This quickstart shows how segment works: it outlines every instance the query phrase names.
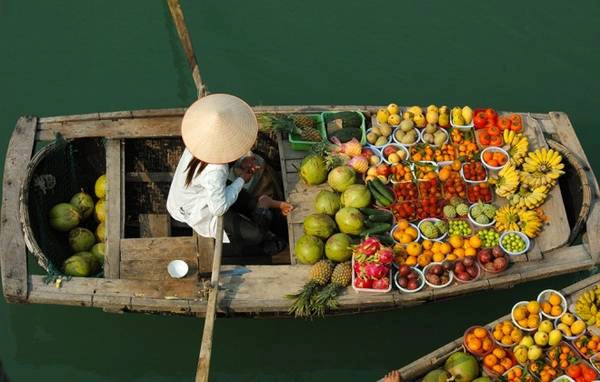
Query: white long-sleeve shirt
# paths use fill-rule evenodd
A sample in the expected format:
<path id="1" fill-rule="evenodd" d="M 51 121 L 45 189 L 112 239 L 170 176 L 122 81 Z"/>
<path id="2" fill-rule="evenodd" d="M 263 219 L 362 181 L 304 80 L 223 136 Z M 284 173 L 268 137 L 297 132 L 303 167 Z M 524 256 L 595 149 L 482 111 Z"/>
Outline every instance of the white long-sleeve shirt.
<path id="1" fill-rule="evenodd" d="M 227 164 L 208 164 L 201 173 L 195 176 L 189 186 L 184 186 L 187 174 L 186 170 L 189 163 L 193 158 L 192 154 L 186 149 L 183 154 L 176 169 L 170 188 L 167 200 L 167 209 L 169 213 L 175 220 L 186 223 L 200 235 L 206 237 L 216 237 L 217 217 L 223 215 L 237 199 L 239 193 L 244 185 L 244 180 L 238 177 L 228 186 L 225 185 L 229 174 L 229 168 Z M 222 241 L 228 244 L 229 240 L 225 232 Z"/>

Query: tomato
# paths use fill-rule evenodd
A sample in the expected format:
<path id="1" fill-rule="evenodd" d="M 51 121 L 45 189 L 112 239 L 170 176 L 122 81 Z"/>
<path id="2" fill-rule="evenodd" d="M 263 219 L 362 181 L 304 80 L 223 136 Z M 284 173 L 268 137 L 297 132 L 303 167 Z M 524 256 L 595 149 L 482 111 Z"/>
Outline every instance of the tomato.
<path id="1" fill-rule="evenodd" d="M 510 129 L 513 131 L 518 132 L 520 132 L 522 129 L 522 125 L 520 124 L 511 123 Z"/>
<path id="2" fill-rule="evenodd" d="M 591 368 L 586 365 L 582 364 L 580 367 L 580 369 L 582 372 L 583 376 L 587 381 L 591 382 L 595 380 L 596 378 L 596 372 Z"/>
<path id="3" fill-rule="evenodd" d="M 494 135 L 496 136 L 491 136 L 489 145 L 492 146 L 500 146 L 503 144 L 503 140 L 502 136 L 498 135 Z"/>
<path id="4" fill-rule="evenodd" d="M 497 123 L 498 128 L 502 131 L 507 130 L 505 129 L 510 129 L 512 123 L 510 119 L 505 117 L 499 117 Z"/>
<path id="5" fill-rule="evenodd" d="M 581 371 L 580 366 L 575 364 L 576 365 L 571 365 L 568 367 L 566 371 L 567 375 L 571 377 L 572 378 L 577 378 L 581 376 Z"/>
<path id="6" fill-rule="evenodd" d="M 487 130 L 490 136 L 494 137 L 495 136 L 499 136 L 501 133 L 500 128 L 494 125 L 493 126 L 489 126 Z"/>
<path id="7" fill-rule="evenodd" d="M 484 128 L 487 122 L 487 118 L 485 117 L 485 113 L 482 111 L 476 114 L 473 120 L 474 125 L 475 129 L 480 129 Z"/>
<path id="8" fill-rule="evenodd" d="M 496 120 L 498 116 L 496 111 L 494 109 L 488 108 L 484 110 L 484 112 L 487 119 L 490 120 L 494 121 Z"/>
<path id="9" fill-rule="evenodd" d="M 520 114 L 512 114 L 510 117 L 511 122 L 514 124 L 518 125 L 522 125 L 522 119 Z"/>
<path id="10" fill-rule="evenodd" d="M 486 146 L 490 144 L 491 137 L 489 133 L 487 131 L 483 131 L 479 133 L 479 139 L 482 145 Z"/>

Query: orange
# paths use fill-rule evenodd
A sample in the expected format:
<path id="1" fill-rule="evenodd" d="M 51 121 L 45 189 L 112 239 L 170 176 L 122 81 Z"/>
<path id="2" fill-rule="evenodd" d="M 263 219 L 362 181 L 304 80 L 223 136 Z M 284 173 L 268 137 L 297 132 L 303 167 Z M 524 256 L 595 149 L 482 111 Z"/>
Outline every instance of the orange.
<path id="1" fill-rule="evenodd" d="M 528 328 L 528 321 L 525 317 L 525 319 L 519 320 L 517 321 L 520 326 L 526 328 Z"/>
<path id="2" fill-rule="evenodd" d="M 497 347 L 493 350 L 492 354 L 494 354 L 498 359 L 502 359 L 502 358 L 506 357 L 506 351 L 499 347 Z"/>
<path id="3" fill-rule="evenodd" d="M 512 330 L 513 329 L 506 325 L 503 325 L 501 329 L 502 333 L 505 335 L 510 335 L 510 334 Z"/>
<path id="4" fill-rule="evenodd" d="M 527 310 L 523 306 L 519 306 L 514 310 L 513 315 L 515 319 L 515 320 L 519 321 L 524 319 L 526 318 L 528 314 Z"/>
<path id="5" fill-rule="evenodd" d="M 415 266 L 417 263 L 417 257 L 415 256 L 408 256 L 404 264 L 405 264 L 409 266 Z"/>
<path id="6" fill-rule="evenodd" d="M 475 248 L 466 248 L 465 251 L 465 256 L 475 256 L 477 252 Z"/>
<path id="7" fill-rule="evenodd" d="M 465 250 L 462 248 L 456 248 L 454 251 L 454 253 L 457 257 L 461 259 L 464 258 L 465 254 Z"/>
<path id="8" fill-rule="evenodd" d="M 502 331 L 501 331 L 497 329 L 493 332 L 493 337 L 498 341 L 500 341 L 502 339 L 503 335 Z"/>
<path id="9" fill-rule="evenodd" d="M 534 314 L 535 314 L 539 313 L 540 309 L 540 306 L 538 302 L 536 301 L 530 301 L 527 305 L 527 309 L 529 313 Z"/>
<path id="10" fill-rule="evenodd" d="M 560 305 L 556 305 L 551 308 L 551 310 L 550 315 L 555 316 L 559 316 L 562 312 L 562 307 Z"/>
<path id="11" fill-rule="evenodd" d="M 509 358 L 503 358 L 500 362 L 502 366 L 506 369 L 511 369 L 509 368 L 513 367 L 513 363 L 511 359 Z"/>
<path id="12" fill-rule="evenodd" d="M 407 244 L 412 242 L 415 239 L 406 233 L 401 233 L 398 238 L 398 241 L 403 244 Z"/>
<path id="13" fill-rule="evenodd" d="M 422 245 L 423 249 L 428 250 L 432 248 L 433 242 L 430 240 L 424 240 L 422 243 Z"/>
<path id="14" fill-rule="evenodd" d="M 473 333 L 476 337 L 481 339 L 487 336 L 487 331 L 483 328 L 482 328 L 479 327 L 474 329 Z"/>
<path id="15" fill-rule="evenodd" d="M 477 352 L 481 349 L 482 344 L 479 338 L 471 338 L 467 343 L 467 347 L 471 350 Z"/>
<path id="16" fill-rule="evenodd" d="M 410 226 L 409 222 L 405 219 L 402 219 L 397 222 L 397 229 L 401 231 L 403 231 L 410 227 Z"/>
<path id="17" fill-rule="evenodd" d="M 431 261 L 431 257 L 430 256 L 425 254 L 420 254 L 417 259 L 417 264 L 418 262 L 419 266 L 424 267 L 428 265 Z"/>
<path id="18" fill-rule="evenodd" d="M 492 349 L 493 343 L 491 339 L 486 337 L 482 341 L 482 347 L 483 351 L 487 352 L 488 351 Z"/>
<path id="19" fill-rule="evenodd" d="M 477 249 L 481 247 L 482 243 L 481 239 L 476 235 L 469 237 L 469 243 L 472 248 Z"/>
<path id="20" fill-rule="evenodd" d="M 411 241 L 416 239 L 418 235 L 418 231 L 414 227 L 410 226 L 404 230 L 405 231 L 403 232 L 413 238 L 412 239 Z"/>
<path id="21" fill-rule="evenodd" d="M 517 328 L 515 328 L 511 331 L 510 336 L 513 343 L 517 343 L 520 342 L 523 336 L 522 332 Z"/>
<path id="22" fill-rule="evenodd" d="M 440 252 L 445 255 L 450 253 L 452 249 L 451 245 L 445 242 L 441 244 L 440 248 Z"/>
<path id="23" fill-rule="evenodd" d="M 432 258 L 434 262 L 443 262 L 445 258 L 445 255 L 441 253 L 435 253 Z"/>
<path id="24" fill-rule="evenodd" d="M 407 253 L 411 256 L 417 256 L 421 254 L 422 250 L 421 244 L 420 244 L 416 242 L 412 242 L 408 244 L 406 248 Z"/>
<path id="25" fill-rule="evenodd" d="M 435 241 L 431 249 L 434 253 L 441 253 L 441 243 L 437 241 Z"/>
<path id="26" fill-rule="evenodd" d="M 445 182 L 449 177 L 451 172 L 449 167 L 443 167 L 439 172 L 438 176 L 439 176 L 440 181 Z"/>
<path id="27" fill-rule="evenodd" d="M 450 236 L 449 240 L 448 240 L 450 244 L 453 248 L 462 248 L 463 246 L 463 239 L 461 236 L 457 235 L 452 235 L 454 236 Z"/>
<path id="28" fill-rule="evenodd" d="M 506 335 L 502 337 L 501 342 L 504 345 L 512 345 L 513 343 L 513 342 L 510 336 Z"/>
<path id="29" fill-rule="evenodd" d="M 457 260 L 457 256 L 453 254 L 448 254 L 446 257 L 446 259 L 452 261 Z"/>
<path id="30" fill-rule="evenodd" d="M 399 242 L 401 241 L 401 236 L 402 238 L 403 232 L 399 229 L 395 229 L 394 231 L 393 229 L 392 235 L 393 239 Z"/>
<path id="31" fill-rule="evenodd" d="M 551 313 L 552 305 L 547 301 L 543 301 L 541 305 L 542 311 L 547 314 L 549 314 Z"/>
<path id="32" fill-rule="evenodd" d="M 550 293 L 548 300 L 552 306 L 558 306 L 560 305 L 562 301 L 560 297 L 556 294 L 554 293 Z"/>
<path id="33" fill-rule="evenodd" d="M 451 168 L 455 171 L 459 171 L 462 165 L 462 163 L 458 160 L 454 160 L 451 165 Z"/>
<path id="34" fill-rule="evenodd" d="M 539 326 L 539 316 L 535 315 L 531 315 L 527 320 L 527 327 L 531 329 L 536 328 Z"/>
<path id="35" fill-rule="evenodd" d="M 492 367 L 492 370 L 498 374 L 502 374 L 506 371 L 505 368 L 505 367 L 500 364 L 497 364 Z"/>
<path id="36" fill-rule="evenodd" d="M 492 354 L 490 354 L 484 357 L 484 365 L 490 368 L 497 364 L 498 361 L 496 356 Z"/>

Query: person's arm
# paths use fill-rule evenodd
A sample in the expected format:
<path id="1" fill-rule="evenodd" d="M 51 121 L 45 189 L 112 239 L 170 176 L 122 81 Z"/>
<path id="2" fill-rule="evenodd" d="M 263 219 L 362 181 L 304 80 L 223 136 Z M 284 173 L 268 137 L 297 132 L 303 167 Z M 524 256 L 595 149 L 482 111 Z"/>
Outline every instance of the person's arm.
<path id="1" fill-rule="evenodd" d="M 214 170 L 207 174 L 202 180 L 201 184 L 207 191 L 208 198 L 207 203 L 208 208 L 211 214 L 215 216 L 222 216 L 235 202 L 245 182 L 243 178 L 239 177 L 234 180 L 229 186 L 226 186 L 227 176 L 227 170 Z"/>

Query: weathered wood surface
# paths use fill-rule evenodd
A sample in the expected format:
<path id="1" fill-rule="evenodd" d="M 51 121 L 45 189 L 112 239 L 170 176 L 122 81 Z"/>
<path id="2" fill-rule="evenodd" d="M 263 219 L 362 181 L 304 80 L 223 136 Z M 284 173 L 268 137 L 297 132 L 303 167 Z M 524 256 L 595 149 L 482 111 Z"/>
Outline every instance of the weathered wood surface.
<path id="1" fill-rule="evenodd" d="M 37 118 L 31 117 L 21 117 L 18 121 L 11 137 L 6 155 L 5 161 L 2 196 L 0 247 L 0 269 L 2 273 L 2 287 L 5 298 L 11 302 L 20 302 L 26 299 L 28 290 L 27 283 L 27 254 L 24 236 L 19 219 L 20 211 L 20 199 L 21 187 L 26 175 L 26 169 L 32 154 L 34 146 L 35 131 L 37 123 Z"/>
<path id="2" fill-rule="evenodd" d="M 104 275 L 108 278 L 120 278 L 120 243 L 122 235 L 122 212 L 121 208 L 124 195 L 122 188 L 122 151 L 121 147 L 122 143 L 120 139 L 109 139 L 106 143 L 106 176 L 107 180 L 106 195 L 107 200 L 106 231 L 106 247 L 104 269 Z"/>
<path id="3" fill-rule="evenodd" d="M 120 276 L 123 279 L 140 280 L 169 280 L 171 279 L 167 271 L 167 265 L 173 260 L 179 259 L 185 261 L 189 267 L 188 275 L 183 279 L 196 280 L 198 271 L 198 260 L 196 246 L 196 239 L 191 236 L 189 237 L 162 237 L 122 239 L 120 245 L 121 249 Z"/>
<path id="4" fill-rule="evenodd" d="M 166 214 L 139 214 L 140 230 L 140 237 L 144 238 L 151 237 L 167 237 L 171 236 L 170 216 Z"/>
<path id="5" fill-rule="evenodd" d="M 428 372 L 442 365 L 451 354 L 462 349 L 463 343 L 462 336 L 454 340 L 434 351 L 403 367 L 399 370 L 404 381 L 409 381 L 414 380 L 423 376 Z M 572 303 L 580 293 L 600 282 L 600 274 L 597 274 L 580 281 L 565 288 L 560 291 L 567 299 L 569 303 Z M 487 324 L 488 327 L 492 327 L 496 324 L 504 320 L 510 319 L 510 313 Z"/>

